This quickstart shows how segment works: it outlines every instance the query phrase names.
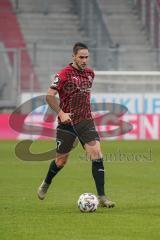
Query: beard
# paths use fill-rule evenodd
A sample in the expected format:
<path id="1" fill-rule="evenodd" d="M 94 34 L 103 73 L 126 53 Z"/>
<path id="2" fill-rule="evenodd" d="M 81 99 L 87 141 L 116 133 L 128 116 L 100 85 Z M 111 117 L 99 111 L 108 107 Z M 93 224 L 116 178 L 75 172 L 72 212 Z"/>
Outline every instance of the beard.
<path id="1" fill-rule="evenodd" d="M 85 69 L 86 65 L 86 64 L 79 65 L 76 61 L 75 63 L 76 65 L 80 71 L 83 71 Z"/>

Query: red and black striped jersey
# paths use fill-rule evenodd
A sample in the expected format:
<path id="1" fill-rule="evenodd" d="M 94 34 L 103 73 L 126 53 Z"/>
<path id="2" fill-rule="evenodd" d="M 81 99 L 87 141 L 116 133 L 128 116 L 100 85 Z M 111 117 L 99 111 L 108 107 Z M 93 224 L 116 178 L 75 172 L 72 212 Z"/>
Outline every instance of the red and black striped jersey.
<path id="1" fill-rule="evenodd" d="M 85 119 L 92 119 L 91 111 L 90 98 L 90 94 L 93 81 L 94 77 L 94 73 L 92 69 L 87 67 L 82 71 L 79 70 L 73 67 L 71 63 L 58 72 L 54 77 L 51 77 L 51 83 L 50 88 L 57 90 L 59 94 L 60 102 L 60 107 L 63 111 L 67 113 L 71 113 L 71 117 L 73 124 L 76 124 L 80 122 Z"/>

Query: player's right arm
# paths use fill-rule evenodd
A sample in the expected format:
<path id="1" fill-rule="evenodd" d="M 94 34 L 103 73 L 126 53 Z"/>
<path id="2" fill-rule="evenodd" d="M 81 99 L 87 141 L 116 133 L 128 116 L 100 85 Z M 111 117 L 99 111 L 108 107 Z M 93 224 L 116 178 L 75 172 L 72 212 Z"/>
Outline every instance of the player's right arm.
<path id="1" fill-rule="evenodd" d="M 64 111 L 60 108 L 59 103 L 56 97 L 57 91 L 57 90 L 49 88 L 47 92 L 46 100 L 48 104 L 53 110 L 57 112 L 60 119 L 62 123 L 66 124 L 71 122 L 70 113 L 68 113 L 62 112 Z"/>

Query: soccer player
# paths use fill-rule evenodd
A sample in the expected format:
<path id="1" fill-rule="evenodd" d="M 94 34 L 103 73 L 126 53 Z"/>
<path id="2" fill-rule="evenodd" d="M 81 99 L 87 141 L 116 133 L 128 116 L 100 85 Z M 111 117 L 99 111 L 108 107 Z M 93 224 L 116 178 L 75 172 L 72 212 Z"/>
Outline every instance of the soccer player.
<path id="1" fill-rule="evenodd" d="M 48 172 L 38 190 L 38 195 L 39 199 L 43 200 L 52 181 L 58 172 L 62 170 L 67 161 L 70 152 L 77 137 L 81 143 L 92 163 L 92 173 L 95 183 L 99 201 L 99 206 L 104 207 L 114 207 L 115 203 L 108 199 L 105 194 L 104 183 L 105 178 L 104 173 L 103 157 L 100 145 L 100 140 L 94 124 L 91 112 L 90 97 L 90 91 L 94 77 L 94 73 L 92 69 L 87 67 L 89 56 L 89 52 L 88 47 L 84 44 L 79 42 L 74 45 L 72 57 L 74 61 L 62 69 L 56 75 L 52 81 L 47 93 L 46 100 L 49 105 L 58 115 L 58 122 L 56 139 L 57 143 L 56 153 L 57 151 L 56 159 L 51 162 Z M 60 104 L 55 96 L 58 92 L 59 96 Z"/>

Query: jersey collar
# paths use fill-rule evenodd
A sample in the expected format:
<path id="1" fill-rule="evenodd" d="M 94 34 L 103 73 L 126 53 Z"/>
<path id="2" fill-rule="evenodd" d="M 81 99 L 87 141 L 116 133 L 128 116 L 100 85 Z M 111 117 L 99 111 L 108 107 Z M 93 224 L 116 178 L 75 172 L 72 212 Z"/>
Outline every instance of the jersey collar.
<path id="1" fill-rule="evenodd" d="M 69 63 L 69 66 L 75 70 L 77 70 L 79 72 L 84 72 L 85 70 L 85 69 L 81 71 L 81 70 L 78 69 L 73 66 L 73 63 Z"/>

